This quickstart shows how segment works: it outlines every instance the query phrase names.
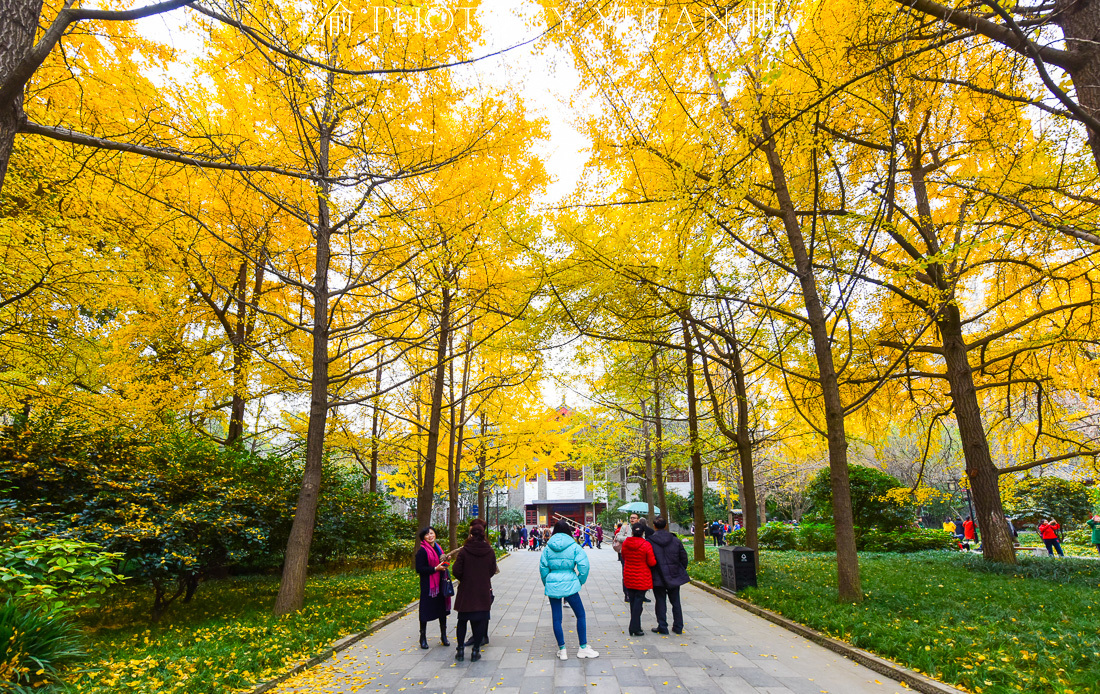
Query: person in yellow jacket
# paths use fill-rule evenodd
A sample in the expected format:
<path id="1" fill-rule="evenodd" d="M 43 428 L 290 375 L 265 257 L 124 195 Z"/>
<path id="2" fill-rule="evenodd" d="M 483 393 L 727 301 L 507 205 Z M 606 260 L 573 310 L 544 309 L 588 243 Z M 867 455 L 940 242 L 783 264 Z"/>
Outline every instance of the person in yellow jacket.
<path id="1" fill-rule="evenodd" d="M 955 535 L 956 531 L 956 525 L 952 522 L 950 518 L 946 518 L 942 525 L 943 530 Z"/>

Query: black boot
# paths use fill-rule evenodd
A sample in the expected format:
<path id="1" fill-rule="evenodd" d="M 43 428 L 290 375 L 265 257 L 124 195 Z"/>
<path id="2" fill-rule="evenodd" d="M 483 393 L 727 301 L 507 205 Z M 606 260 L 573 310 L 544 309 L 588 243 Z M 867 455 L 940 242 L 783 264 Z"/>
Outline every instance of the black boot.
<path id="1" fill-rule="evenodd" d="M 428 649 L 429 645 L 426 638 L 426 622 L 420 622 L 420 640 L 419 644 L 421 649 Z"/>
<path id="2" fill-rule="evenodd" d="M 446 618 L 444 617 L 439 619 L 441 645 L 446 646 L 450 645 L 446 632 L 447 628 L 446 623 Z"/>
<path id="3" fill-rule="evenodd" d="M 464 642 L 464 646 L 474 646 L 474 637 L 472 636 Z M 481 645 L 490 645 L 487 636 L 483 641 Z"/>
<path id="4" fill-rule="evenodd" d="M 464 661 L 464 647 L 461 645 L 459 645 L 456 650 L 455 659 L 456 662 L 460 662 Z"/>
<path id="5" fill-rule="evenodd" d="M 470 660 L 471 662 L 475 662 L 479 661 L 481 657 L 480 652 L 480 645 L 473 645 Z"/>

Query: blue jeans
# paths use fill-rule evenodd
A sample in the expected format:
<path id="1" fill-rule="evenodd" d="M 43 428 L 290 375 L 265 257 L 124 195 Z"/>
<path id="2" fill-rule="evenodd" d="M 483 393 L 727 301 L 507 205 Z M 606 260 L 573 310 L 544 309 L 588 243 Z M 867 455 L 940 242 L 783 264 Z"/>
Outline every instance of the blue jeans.
<path id="1" fill-rule="evenodd" d="M 577 631 L 580 645 L 586 645 L 586 621 L 584 607 L 578 592 L 564 598 L 568 603 L 577 618 Z M 562 625 L 562 598 L 549 597 L 551 609 L 553 630 L 559 649 L 565 646 L 564 635 Z"/>

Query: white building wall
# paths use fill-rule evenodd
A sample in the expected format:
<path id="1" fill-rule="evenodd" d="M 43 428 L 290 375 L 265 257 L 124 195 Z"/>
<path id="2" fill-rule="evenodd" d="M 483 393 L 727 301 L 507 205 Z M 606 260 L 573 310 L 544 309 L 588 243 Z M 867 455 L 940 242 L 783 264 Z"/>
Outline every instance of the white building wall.
<path id="1" fill-rule="evenodd" d="M 526 481 L 524 484 L 524 504 L 532 504 L 538 497 L 538 481 Z"/>
<path id="2" fill-rule="evenodd" d="M 564 499 L 578 499 L 585 498 L 585 484 L 583 480 L 578 481 L 547 481 L 547 500 Z"/>

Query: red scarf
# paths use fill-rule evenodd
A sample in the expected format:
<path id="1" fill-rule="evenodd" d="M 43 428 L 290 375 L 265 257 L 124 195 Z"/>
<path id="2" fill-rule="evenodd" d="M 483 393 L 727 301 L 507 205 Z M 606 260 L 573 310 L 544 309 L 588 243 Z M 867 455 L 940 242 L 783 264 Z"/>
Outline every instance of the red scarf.
<path id="1" fill-rule="evenodd" d="M 421 546 L 426 552 L 428 562 L 430 566 L 434 567 L 438 566 L 441 560 L 442 550 L 439 545 L 422 541 Z M 434 598 L 440 594 L 440 590 L 442 579 L 440 571 L 436 570 L 429 576 L 429 596 Z"/>

